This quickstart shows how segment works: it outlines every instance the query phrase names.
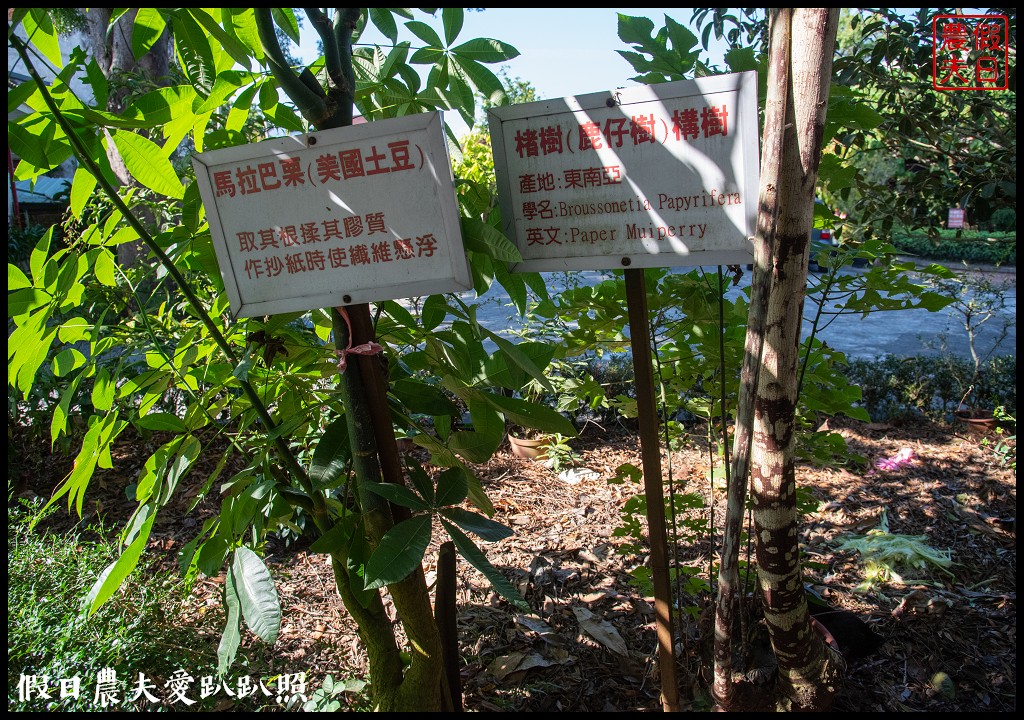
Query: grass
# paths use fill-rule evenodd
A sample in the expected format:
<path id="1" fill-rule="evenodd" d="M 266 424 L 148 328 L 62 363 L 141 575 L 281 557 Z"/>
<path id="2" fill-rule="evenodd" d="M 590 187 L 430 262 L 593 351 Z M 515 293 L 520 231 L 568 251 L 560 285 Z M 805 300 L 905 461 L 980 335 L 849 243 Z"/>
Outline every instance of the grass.
<path id="1" fill-rule="evenodd" d="M 8 711 L 74 711 L 103 709 L 95 700 L 98 672 L 112 670 L 117 678 L 119 703 L 110 710 L 215 710 L 227 697 L 224 690 L 201 699 L 203 677 L 216 678 L 216 645 L 180 620 L 186 594 L 181 580 L 173 573 L 143 563 L 116 594 L 89 619 L 81 613 L 81 603 L 99 572 L 117 557 L 117 533 L 101 526 L 78 527 L 65 533 L 44 533 L 30 524 L 38 508 L 23 501 L 8 508 Z M 253 673 L 257 692 L 246 699 L 230 698 L 234 710 L 276 706 L 276 697 L 265 697 L 259 689 L 258 662 L 242 671 Z M 174 699 L 167 682 L 177 674 L 188 674 L 194 681 L 184 685 L 184 695 L 197 702 L 190 706 Z M 145 674 L 158 705 L 141 698 L 133 701 L 141 672 Z M 239 678 L 229 675 L 225 682 L 235 690 Z M 34 682 L 32 693 L 25 694 L 27 682 Z M 78 697 L 74 697 L 74 677 L 78 678 Z M 42 689 L 51 697 L 43 697 L 37 690 Z"/>

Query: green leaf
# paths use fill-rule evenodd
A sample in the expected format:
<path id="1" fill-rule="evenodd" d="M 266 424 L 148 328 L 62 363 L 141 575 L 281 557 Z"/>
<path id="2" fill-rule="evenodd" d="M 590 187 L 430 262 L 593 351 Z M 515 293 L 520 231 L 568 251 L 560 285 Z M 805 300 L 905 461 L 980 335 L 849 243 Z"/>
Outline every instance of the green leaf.
<path id="1" fill-rule="evenodd" d="M 424 302 L 420 314 L 424 329 L 430 331 L 434 329 L 443 322 L 448 312 L 448 307 L 444 295 L 430 295 Z"/>
<path id="2" fill-rule="evenodd" d="M 26 398 L 34 383 L 38 369 L 47 359 L 47 354 L 57 334 L 57 328 L 43 328 L 48 313 L 42 310 L 14 330 L 8 339 L 9 354 L 12 348 L 15 356 L 8 361 L 9 383 L 23 392 Z M 29 292 L 27 289 L 18 292 Z"/>
<path id="3" fill-rule="evenodd" d="M 57 354 L 54 358 L 52 364 L 54 374 L 58 377 L 64 377 L 85 363 L 85 357 L 81 352 L 73 348 L 66 348 Z"/>
<path id="4" fill-rule="evenodd" d="M 394 44 L 397 43 L 398 35 L 398 28 L 391 11 L 385 8 L 379 8 L 371 7 L 369 10 L 369 19 L 380 32 Z"/>
<path id="5" fill-rule="evenodd" d="M 42 99 L 34 97 L 39 92 L 38 87 L 34 80 L 27 80 L 14 87 L 10 88 L 8 92 L 8 109 L 9 115 L 18 111 L 22 105 L 31 101 L 30 107 L 36 107 Z"/>
<path id="6" fill-rule="evenodd" d="M 45 9 L 32 8 L 23 18 L 23 25 L 28 39 L 35 47 L 39 49 L 50 63 L 57 68 L 63 68 L 64 65 L 57 33 L 48 14 Z"/>
<path id="7" fill-rule="evenodd" d="M 578 434 L 571 422 L 559 413 L 543 405 L 528 402 L 520 399 L 507 397 L 491 393 L 481 393 L 481 397 L 509 419 L 513 423 L 543 431 L 557 433 L 570 437 L 574 437 Z"/>
<path id="8" fill-rule="evenodd" d="M 309 473 L 311 480 L 317 488 L 322 489 L 330 487 L 340 478 L 348 463 L 350 452 L 348 442 L 348 431 L 346 418 L 342 416 L 329 423 L 319 441 L 311 459 Z"/>
<path id="9" fill-rule="evenodd" d="M 364 480 L 363 483 L 367 489 L 395 504 L 415 510 L 429 510 L 429 505 L 409 488 L 393 483 L 380 483 Z"/>
<path id="10" fill-rule="evenodd" d="M 485 370 L 486 380 L 488 384 L 516 391 L 521 389 L 533 375 L 522 368 L 525 363 L 523 357 L 529 359 L 531 366 L 538 372 L 543 373 L 543 369 L 549 365 L 556 349 L 552 344 L 526 341 L 514 345 L 519 362 L 515 362 L 510 355 L 504 352 L 498 352 L 491 355 L 485 362 Z"/>
<path id="11" fill-rule="evenodd" d="M 452 53 L 468 58 L 477 62 L 488 63 L 495 63 L 507 61 L 519 56 L 519 51 L 512 45 L 491 38 L 476 38 L 451 49 Z"/>
<path id="12" fill-rule="evenodd" d="M 218 674 L 223 677 L 228 671 L 236 656 L 241 639 L 240 629 L 241 619 L 240 601 L 232 572 L 226 573 L 224 600 L 227 618 L 225 627 L 218 648 Z"/>
<path id="13" fill-rule="evenodd" d="M 470 462 L 477 463 L 483 463 L 487 462 L 500 445 L 502 439 L 501 435 L 496 436 L 474 431 L 456 431 L 450 436 L 447 442 L 449 448 L 463 457 Z"/>
<path id="14" fill-rule="evenodd" d="M 356 522 L 357 514 L 349 513 L 338 520 L 332 528 L 310 545 L 310 549 L 314 552 L 333 555 L 338 553 L 342 553 L 352 540 L 353 534 L 356 529 Z"/>
<path id="15" fill-rule="evenodd" d="M 441 507 L 457 505 L 467 498 L 469 486 L 468 479 L 468 471 L 460 467 L 446 469 L 438 478 L 434 503 L 436 507 Z"/>
<path id="16" fill-rule="evenodd" d="M 160 125 L 168 123 L 185 115 L 192 115 L 193 105 L 199 97 L 193 88 L 187 85 L 158 88 L 133 99 L 131 105 L 123 111 L 127 117 L 147 120 L 154 125 Z"/>
<path id="17" fill-rule="evenodd" d="M 464 20 L 464 12 L 463 8 L 449 8 L 442 8 L 442 20 L 445 36 L 445 45 L 450 46 L 458 36 L 462 29 Z"/>
<path id="18" fill-rule="evenodd" d="M 511 583 L 489 562 L 485 556 L 473 542 L 454 525 L 441 516 L 440 521 L 449 534 L 460 554 L 488 579 L 496 591 L 519 609 L 528 612 L 529 606 Z"/>
<path id="19" fill-rule="evenodd" d="M 259 37 L 254 14 L 251 8 L 221 8 L 222 23 L 226 29 L 238 39 L 258 62 L 262 62 L 265 57 Z"/>
<path id="20" fill-rule="evenodd" d="M 193 87 L 205 97 L 209 94 L 217 74 L 217 70 L 212 49 L 207 35 L 200 26 L 185 9 L 179 9 L 174 13 L 172 21 L 175 44 L 181 63 Z"/>
<path id="21" fill-rule="evenodd" d="M 434 415 L 454 415 L 458 413 L 457 408 L 453 402 L 440 388 L 421 381 L 410 379 L 396 380 L 390 384 L 390 390 L 411 413 Z"/>
<path id="22" fill-rule="evenodd" d="M 274 643 L 280 629 L 281 619 L 281 610 L 275 586 L 269 571 L 261 559 L 251 550 L 245 547 L 238 547 L 235 552 L 234 560 L 230 569 L 237 585 L 238 595 L 243 614 L 247 624 L 257 636 L 269 644 Z"/>
<path id="23" fill-rule="evenodd" d="M 112 381 L 109 370 L 105 367 L 100 367 L 95 378 L 91 395 L 91 399 L 92 403 L 97 410 L 107 411 L 111 408 L 116 387 L 115 383 Z"/>
<path id="24" fill-rule="evenodd" d="M 402 580 L 421 565 L 423 556 L 430 541 L 432 526 L 431 515 L 419 515 L 398 524 L 385 534 L 377 548 L 366 564 L 364 576 L 364 589 L 371 590 Z"/>
<path id="25" fill-rule="evenodd" d="M 116 287 L 116 282 L 115 271 L 116 263 L 113 254 L 105 248 L 100 248 L 100 252 L 97 254 L 94 266 L 94 272 L 97 279 L 102 284 L 109 287 Z"/>
<path id="26" fill-rule="evenodd" d="M 618 36 L 624 43 L 644 46 L 651 42 L 654 29 L 654 24 L 652 20 L 646 17 L 642 17 L 628 16 L 620 13 L 618 16 Z"/>
<path id="27" fill-rule="evenodd" d="M 507 262 L 522 262 L 522 256 L 517 247 L 501 232 L 477 218 L 464 218 L 460 220 L 466 247 L 470 250 L 482 253 L 495 259 Z"/>
<path id="28" fill-rule="evenodd" d="M 109 565 L 101 574 L 92 587 L 85 600 L 89 618 L 109 599 L 138 564 L 139 560 L 148 540 L 156 515 L 151 508 L 135 539 L 131 543 L 121 554 L 118 559 Z"/>
<path id="29" fill-rule="evenodd" d="M 503 102 L 502 98 L 505 94 L 505 89 L 498 77 L 486 67 L 471 59 L 456 55 L 452 59 L 458 70 L 461 71 L 479 93 L 492 102 Z"/>
<path id="30" fill-rule="evenodd" d="M 199 190 L 198 183 L 193 182 L 186 186 L 184 193 L 184 201 L 182 209 L 182 222 L 184 226 L 189 232 L 193 234 L 197 233 L 204 213 L 204 208 Z"/>
<path id="31" fill-rule="evenodd" d="M 297 44 L 300 44 L 300 30 L 297 19 L 292 8 L 275 8 L 272 8 L 272 15 L 275 22 L 286 34 L 289 38 Z"/>
<path id="32" fill-rule="evenodd" d="M 405 23 L 406 27 L 429 47 L 434 48 L 445 48 L 446 46 L 441 40 L 434 29 L 428 25 L 422 22 L 413 20 Z"/>
<path id="33" fill-rule="evenodd" d="M 138 59 L 144 56 L 158 40 L 166 28 L 166 18 L 155 8 L 138 8 L 131 34 L 132 49 L 134 57 Z"/>
<path id="34" fill-rule="evenodd" d="M 48 292 L 31 287 L 24 287 L 16 291 L 10 293 L 8 297 L 8 313 L 10 318 L 20 318 L 49 303 L 53 300 L 53 296 Z M 9 264 L 9 280 L 11 276 L 10 269 L 21 271 Z M 13 347 L 9 342 L 9 347 Z"/>
<path id="35" fill-rule="evenodd" d="M 177 199 L 184 199 L 184 188 L 169 160 L 163 154 L 161 148 L 147 138 L 129 131 L 116 131 L 112 136 L 130 174 L 143 185 L 163 195 Z"/>
<path id="36" fill-rule="evenodd" d="M 249 71 L 252 57 L 248 50 L 233 34 L 228 32 L 211 16 L 204 10 L 196 8 L 190 8 L 190 13 L 230 56 L 237 64 Z"/>
<path id="37" fill-rule="evenodd" d="M 26 169 L 30 167 L 38 169 L 41 173 L 56 167 L 67 157 L 63 151 L 70 148 L 65 143 L 52 140 L 55 130 L 55 125 L 45 123 L 37 118 L 30 121 L 8 123 L 8 140 L 10 149 L 26 163 Z M 24 179 L 17 170 L 15 180 Z M 17 168 L 21 169 L 21 163 Z"/>
<path id="38" fill-rule="evenodd" d="M 511 528 L 476 513 L 460 508 L 447 508 L 440 511 L 443 515 L 459 525 L 461 529 L 475 534 L 484 540 L 494 542 L 502 540 L 515 534 Z"/>
<path id="39" fill-rule="evenodd" d="M 731 71 L 735 73 L 753 70 L 757 70 L 757 62 L 754 49 L 748 47 L 746 48 L 735 48 L 728 50 L 725 54 L 724 58 Z"/>
<path id="40" fill-rule="evenodd" d="M 81 220 L 82 214 L 86 204 L 92 196 L 97 185 L 97 178 L 83 167 L 78 167 L 75 173 L 70 194 L 70 209 L 75 218 Z"/>
<path id="41" fill-rule="evenodd" d="M 144 429 L 153 431 L 183 433 L 187 432 L 187 428 L 182 420 L 175 415 L 168 413 L 152 413 L 139 418 L 135 423 L 136 426 Z"/>
<path id="42" fill-rule="evenodd" d="M 8 265 L 8 289 L 9 293 L 15 290 L 31 287 L 31 284 L 24 272 L 20 268 L 10 263 Z M 9 316 L 13 316 L 10 311 L 10 304 L 9 307 Z M 10 294 L 9 301 L 10 303 Z"/>
<path id="43" fill-rule="evenodd" d="M 227 540 L 222 535 L 215 535 L 207 540 L 200 549 L 196 560 L 197 566 L 202 573 L 210 577 L 217 575 L 227 555 L 229 548 Z"/>
<path id="44" fill-rule="evenodd" d="M 86 77 L 91 88 L 96 107 L 106 107 L 108 98 L 108 83 L 107 79 L 103 74 L 94 58 L 91 58 L 85 67 Z"/>

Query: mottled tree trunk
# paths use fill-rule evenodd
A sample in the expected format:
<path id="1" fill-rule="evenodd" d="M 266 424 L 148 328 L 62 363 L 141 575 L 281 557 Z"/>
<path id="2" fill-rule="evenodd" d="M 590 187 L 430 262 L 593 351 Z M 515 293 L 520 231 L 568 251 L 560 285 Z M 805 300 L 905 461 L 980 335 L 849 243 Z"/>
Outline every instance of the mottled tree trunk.
<path id="1" fill-rule="evenodd" d="M 731 671 L 732 631 L 737 606 L 735 569 L 748 448 L 758 579 L 772 648 L 778 662 L 777 702 L 782 709 L 828 710 L 842 681 L 845 667 L 840 655 L 826 646 L 810 625 L 799 562 L 794 450 L 800 330 L 809 254 L 809 239 L 839 10 L 798 8 L 771 10 L 769 71 L 753 293 L 737 426 L 733 476 L 722 561 L 722 576 L 716 621 L 715 695 L 726 710 L 736 702 Z"/>

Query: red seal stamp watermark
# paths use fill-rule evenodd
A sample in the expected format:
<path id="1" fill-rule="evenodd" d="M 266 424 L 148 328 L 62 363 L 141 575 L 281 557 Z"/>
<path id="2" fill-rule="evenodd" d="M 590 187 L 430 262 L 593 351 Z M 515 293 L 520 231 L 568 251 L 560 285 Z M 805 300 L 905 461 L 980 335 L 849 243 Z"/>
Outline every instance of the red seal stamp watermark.
<path id="1" fill-rule="evenodd" d="M 1008 18 L 1003 15 L 937 15 L 933 21 L 933 52 L 932 63 L 933 85 L 935 89 L 947 91 L 966 90 L 1008 90 L 1008 69 L 1009 53 Z"/>

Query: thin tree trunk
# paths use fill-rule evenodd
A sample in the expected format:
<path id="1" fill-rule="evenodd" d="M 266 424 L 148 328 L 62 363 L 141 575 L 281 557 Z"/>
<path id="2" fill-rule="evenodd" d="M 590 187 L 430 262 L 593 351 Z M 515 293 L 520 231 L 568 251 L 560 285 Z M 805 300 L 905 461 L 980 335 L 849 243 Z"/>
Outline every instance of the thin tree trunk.
<path id="1" fill-rule="evenodd" d="M 789 33 L 773 32 L 770 37 L 769 72 L 770 80 L 766 99 L 756 235 L 754 239 L 754 263 L 744 358 L 741 373 L 732 464 L 728 491 L 716 609 L 713 694 L 721 707 L 731 709 L 734 703 L 736 685 L 733 680 L 733 654 L 736 643 L 733 633 L 741 607 L 738 566 L 739 548 L 747 487 L 753 432 L 754 401 L 762 356 L 764 324 L 771 278 L 771 240 L 774 236 L 778 215 L 778 195 L 775 191 L 783 149 L 789 79 Z M 791 10 L 780 10 L 786 24 Z"/>
<path id="2" fill-rule="evenodd" d="M 762 179 L 777 188 L 777 218 L 770 242 L 772 260 L 771 277 L 764 328 L 764 342 L 754 414 L 754 440 L 752 454 L 752 502 L 758 575 L 766 621 L 779 668 L 779 689 L 792 709 L 827 711 L 839 689 L 846 669 L 840 654 L 828 648 L 810 625 L 799 562 L 794 449 L 800 331 L 809 255 L 809 240 L 838 18 L 838 9 L 799 9 L 773 12 L 771 34 L 788 34 L 790 77 L 782 85 L 787 94 L 781 156 L 777 180 Z M 778 139 L 766 136 L 766 145 L 774 145 Z M 777 79 L 769 75 L 769 88 L 777 84 Z"/>
<path id="3" fill-rule="evenodd" d="M 781 709 L 828 710 L 842 681 L 846 664 L 811 628 L 799 564 L 794 453 L 800 332 L 809 254 L 809 241 L 838 16 L 837 10 L 800 8 L 771 10 L 768 94 L 766 98 L 754 274 L 743 369 L 716 610 L 714 695 L 723 709 L 750 709 L 751 696 L 732 667 L 735 628 L 739 610 L 738 549 L 748 468 L 752 476 L 751 491 L 758 576 L 767 627 L 778 666 L 778 680 L 770 700 L 764 691 L 756 702 L 762 707 L 774 702 Z"/>
<path id="4" fill-rule="evenodd" d="M 141 74 L 145 79 L 158 84 L 165 82 L 169 72 L 173 38 L 169 26 L 145 55 L 136 60 L 132 48 L 132 31 L 138 9 L 130 9 L 111 26 L 112 8 L 89 8 L 85 13 L 87 32 L 93 56 L 101 72 L 110 84 L 106 107 L 109 112 L 121 114 L 131 89 L 125 81 L 132 74 Z M 120 244 L 117 249 L 118 261 L 124 267 L 138 268 L 145 254 L 141 240 Z M 134 184 L 134 180 L 128 172 L 115 144 L 108 135 L 106 145 L 107 158 L 113 172 L 123 186 Z M 152 226 L 156 220 L 151 212 L 139 206 L 140 216 L 146 224 Z"/>

